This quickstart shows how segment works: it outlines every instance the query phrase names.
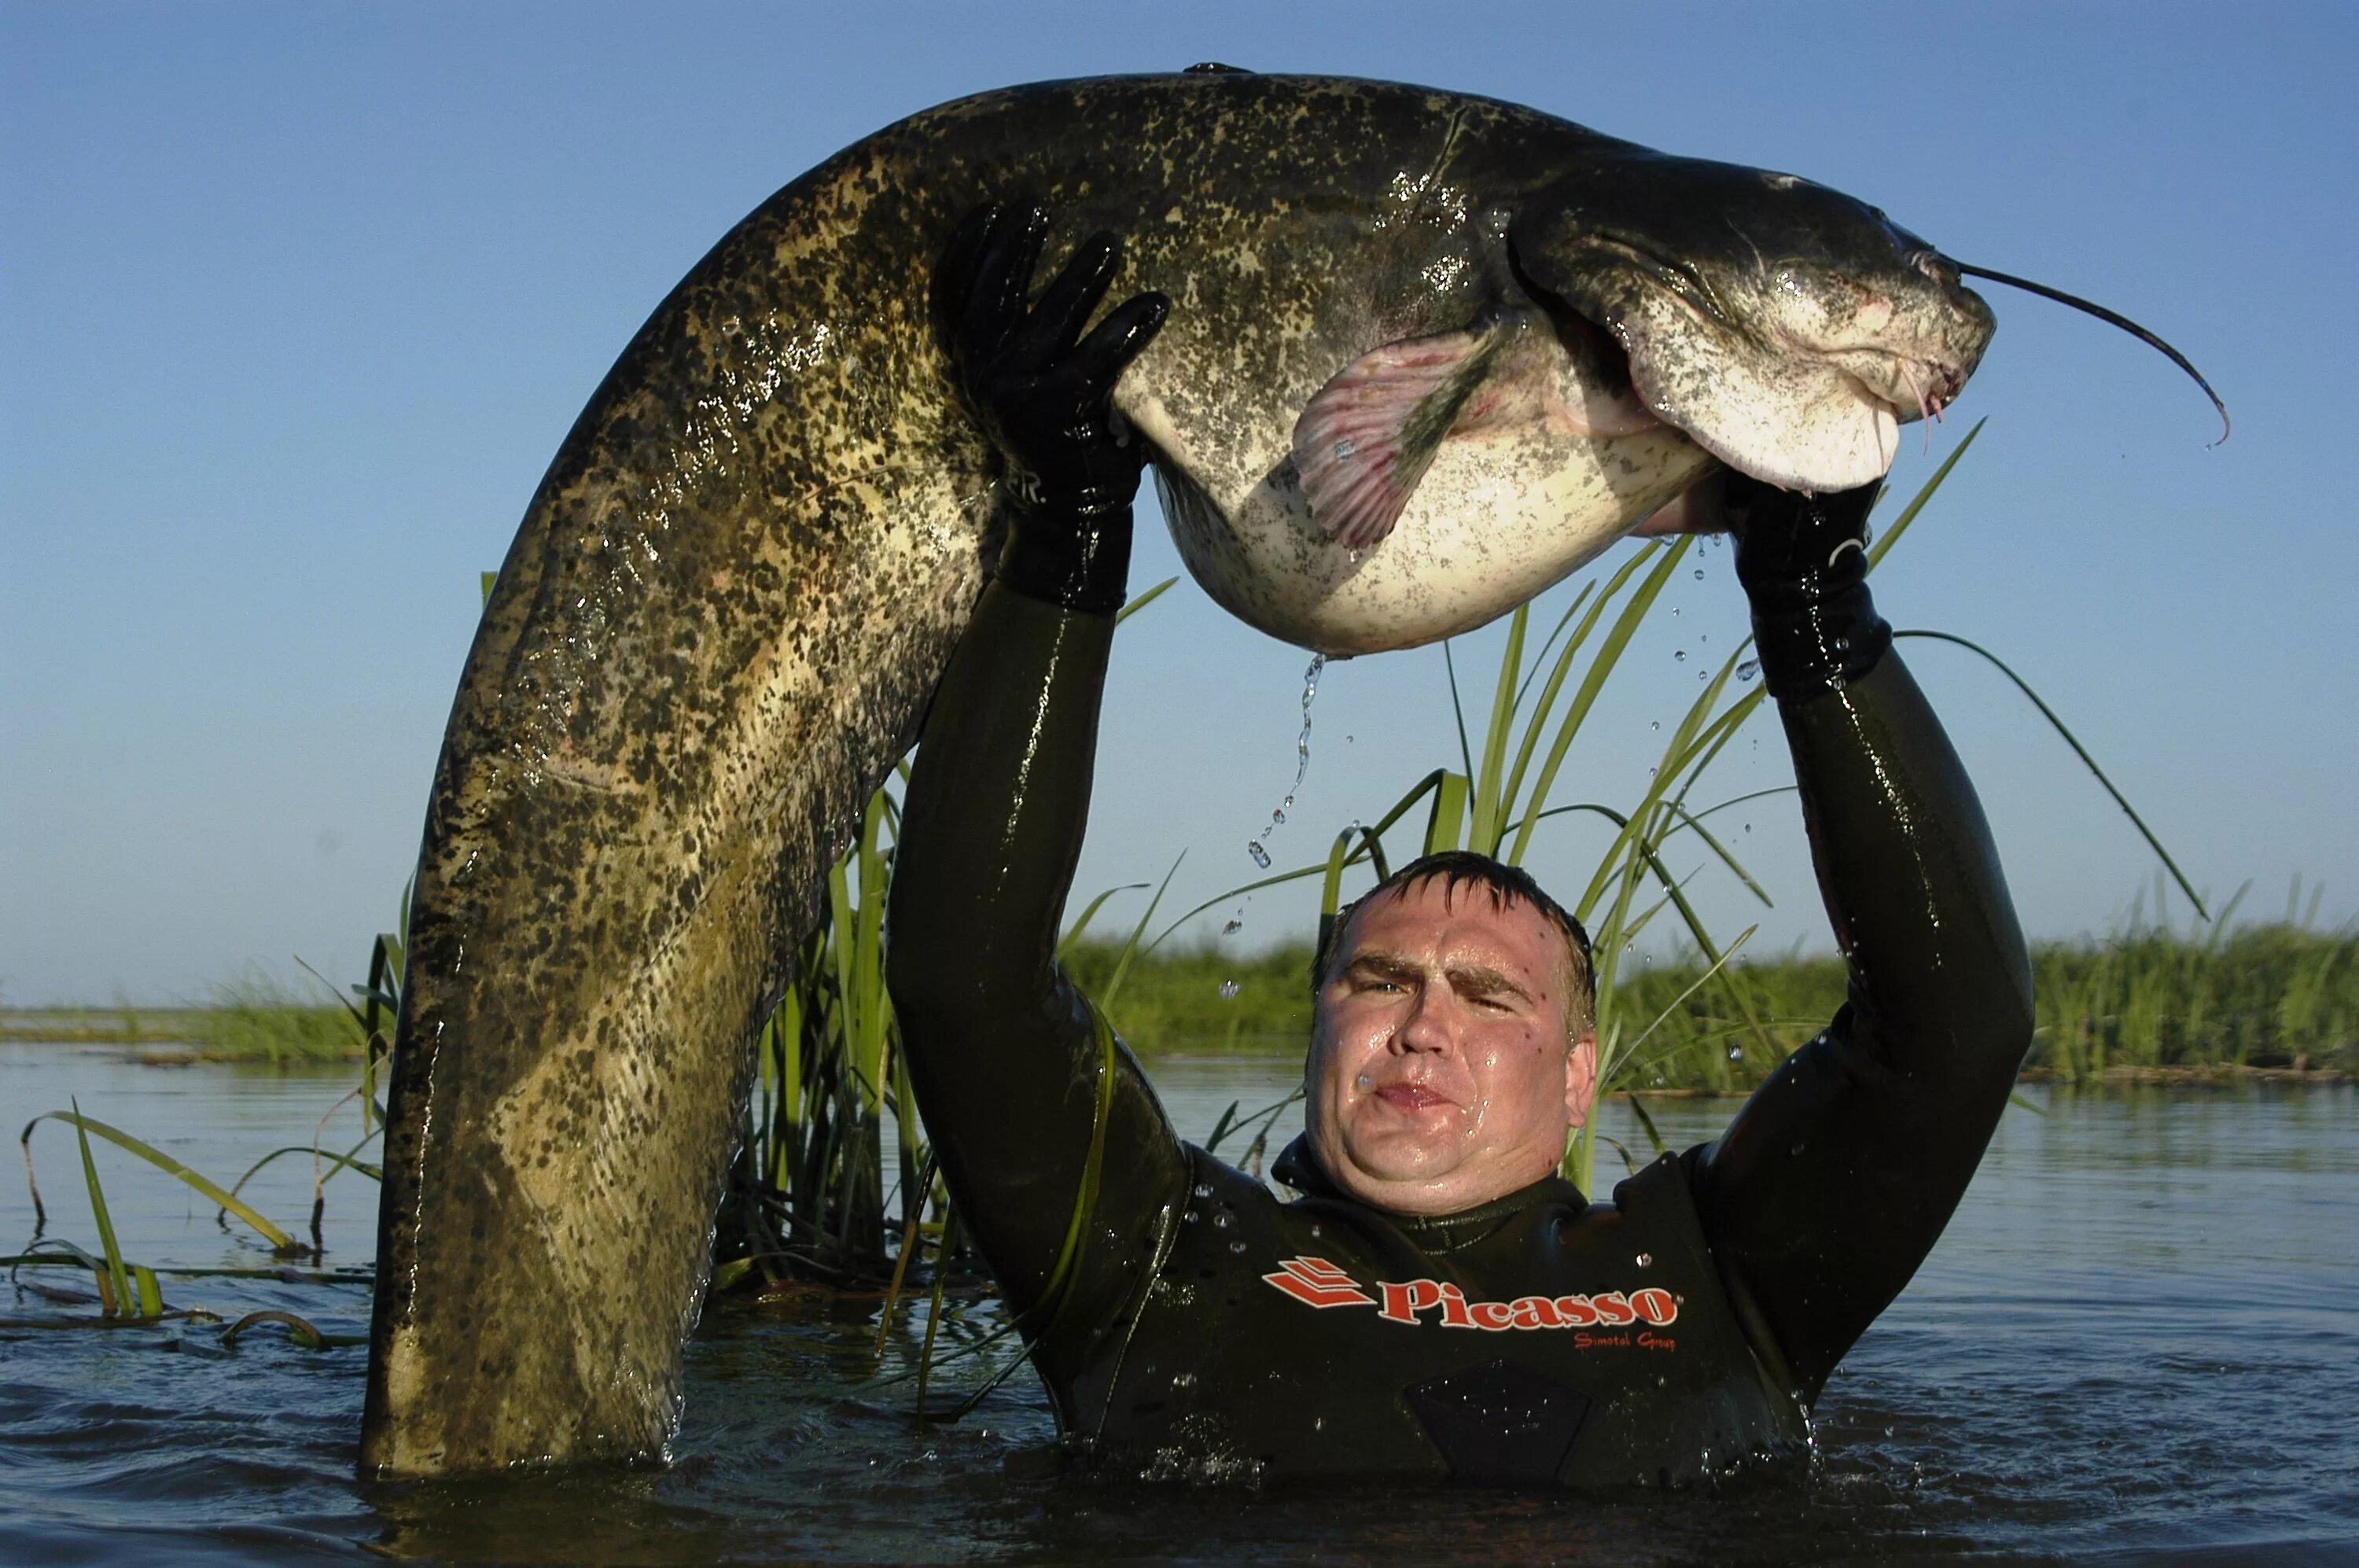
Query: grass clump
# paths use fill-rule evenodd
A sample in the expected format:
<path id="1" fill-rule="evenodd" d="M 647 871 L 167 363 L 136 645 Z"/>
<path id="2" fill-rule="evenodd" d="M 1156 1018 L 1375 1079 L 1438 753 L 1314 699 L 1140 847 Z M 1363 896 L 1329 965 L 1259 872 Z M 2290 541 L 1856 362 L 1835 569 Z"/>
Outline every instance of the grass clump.
<path id="1" fill-rule="evenodd" d="M 2030 1068 L 2074 1083 L 2148 1072 L 2299 1068 L 2359 1073 L 2359 930 L 2323 931 L 2281 921 L 2240 926 L 2215 935 L 2196 922 L 2184 931 L 2138 921 L 2104 938 L 2035 943 L 2032 952 L 2038 1024 Z M 1710 964 L 1690 952 L 1622 974 L 1611 1002 L 1624 1016 L 1657 1020 L 1615 1087 L 1638 1091 L 1744 1093 L 1824 1027 L 1846 998 L 1847 970 L 1834 954 L 1744 959 L 1724 965 L 1707 986 Z M 1296 942 L 1240 957 L 1205 946 L 1135 954 L 1114 1013 L 1126 1040 L 1145 1054 L 1227 1052 L 1299 1057 L 1309 1040 L 1310 944 Z M 1101 984 L 1122 954 L 1120 943 L 1088 940 L 1067 952 L 1066 965 L 1085 987 Z"/>
<path id="2" fill-rule="evenodd" d="M 208 1006 L 173 1015 L 179 1035 L 201 1060 L 264 1062 L 277 1065 L 357 1061 L 365 1053 L 365 1041 L 350 1011 L 337 1003 L 317 1004 L 260 972 L 250 972 L 212 986 Z"/>
<path id="3" fill-rule="evenodd" d="M 1204 943 L 1136 954 L 1114 1011 L 1125 1040 L 1138 1049 L 1167 1051 L 1195 1050 L 1299 1054 L 1309 1035 L 1312 1009 L 1309 976 L 1311 951 L 1308 943 L 1284 944 L 1242 957 Z M 1077 985 L 1091 996 L 1103 994 L 1125 951 L 1124 942 L 1086 938 L 1066 948 L 1060 960 Z"/>

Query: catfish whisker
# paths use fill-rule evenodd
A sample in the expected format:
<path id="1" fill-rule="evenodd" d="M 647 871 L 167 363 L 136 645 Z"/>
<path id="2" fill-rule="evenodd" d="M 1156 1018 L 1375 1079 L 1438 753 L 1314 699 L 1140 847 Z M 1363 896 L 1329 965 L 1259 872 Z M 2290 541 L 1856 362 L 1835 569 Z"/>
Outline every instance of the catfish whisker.
<path id="1" fill-rule="evenodd" d="M 2212 447 L 2226 441 L 2232 430 L 2232 420 L 2224 403 L 2205 377 L 2188 358 L 2161 337 L 2118 312 L 2056 289 L 2021 278 L 1944 258 L 1962 274 L 1978 277 L 2046 297 L 2082 311 L 2125 331 L 2163 354 L 2192 378 L 2211 401 L 2223 420 L 2223 434 Z"/>

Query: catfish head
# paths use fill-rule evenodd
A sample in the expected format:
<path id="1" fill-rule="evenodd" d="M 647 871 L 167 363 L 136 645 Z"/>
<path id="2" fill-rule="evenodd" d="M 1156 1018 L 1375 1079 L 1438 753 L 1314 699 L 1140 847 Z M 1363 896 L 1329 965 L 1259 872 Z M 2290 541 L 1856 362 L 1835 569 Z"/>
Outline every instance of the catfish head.
<path id="1" fill-rule="evenodd" d="M 1603 330 L 1626 356 L 1632 389 L 1647 408 L 1739 471 L 1784 488 L 1819 492 L 1849 488 L 1881 477 L 1896 454 L 1898 425 L 1940 413 L 1976 367 L 1995 327 L 1990 307 L 1961 283 L 1957 266 L 1872 206 L 1800 177 L 1619 147 L 1614 156 L 1571 170 L 1523 203 L 1507 234 L 1513 262 L 1524 283 L 1548 308 Z"/>

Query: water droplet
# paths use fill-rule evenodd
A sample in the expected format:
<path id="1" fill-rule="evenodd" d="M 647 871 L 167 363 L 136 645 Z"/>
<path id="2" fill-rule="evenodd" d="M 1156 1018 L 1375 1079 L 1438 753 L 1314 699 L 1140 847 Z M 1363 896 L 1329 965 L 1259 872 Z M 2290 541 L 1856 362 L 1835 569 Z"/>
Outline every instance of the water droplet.
<path id="1" fill-rule="evenodd" d="M 1246 1249 L 1245 1244 L 1241 1240 L 1236 1240 L 1230 1243 L 1229 1249 L 1233 1254 L 1243 1254 Z"/>
<path id="2" fill-rule="evenodd" d="M 1653 1260 L 1648 1253 L 1642 1252 L 1636 1255 L 1635 1262 L 1636 1267 L 1643 1269 L 1650 1267 Z"/>
<path id="3" fill-rule="evenodd" d="M 1199 1212 L 1191 1208 L 1183 1212 L 1182 1219 L 1184 1224 L 1194 1224 L 1200 1219 Z"/>
<path id="4" fill-rule="evenodd" d="M 1324 1417 L 1314 1417 L 1313 1423 L 1313 1432 L 1322 1432 L 1324 1427 Z M 1889 1435 L 1889 1428 L 1886 1434 Z"/>
<path id="5" fill-rule="evenodd" d="M 1739 664 L 1736 673 L 1741 682 L 1750 682 L 1759 675 L 1760 668 L 1758 660 L 1745 660 Z"/>
<path id="6" fill-rule="evenodd" d="M 1241 919 L 1233 918 L 1226 921 L 1222 929 L 1222 935 L 1233 935 L 1241 930 L 1244 923 Z"/>
<path id="7" fill-rule="evenodd" d="M 1214 1216 L 1214 1224 L 1216 1229 L 1228 1229 L 1232 1223 L 1232 1216 L 1230 1213 L 1224 1210 Z"/>
<path id="8" fill-rule="evenodd" d="M 1232 979 L 1222 982 L 1218 989 L 1221 998 L 1224 1000 L 1234 999 L 1240 993 L 1241 987 L 1237 981 Z"/>
<path id="9" fill-rule="evenodd" d="M 1372 1085 L 1372 1077 L 1364 1073 L 1355 1076 L 1355 1088 L 1364 1091 Z"/>
<path id="10" fill-rule="evenodd" d="M 1747 833 L 1750 833 L 1752 830 L 1752 825 L 1749 822 L 1745 823 L 1743 831 Z"/>
<path id="11" fill-rule="evenodd" d="M 1270 825 L 1248 843 L 1248 851 L 1259 868 L 1267 870 L 1272 863 L 1262 844 L 1272 831 L 1287 822 L 1287 811 L 1292 807 L 1306 777 L 1310 755 L 1312 708 L 1327 656 L 1314 655 L 1305 673 L 1301 704 L 1302 720 L 1297 741 L 1298 765 L 1296 775 L 1279 807 L 1273 811 Z"/>
<path id="12" fill-rule="evenodd" d="M 1199 1198 L 1210 1198 L 1212 1193 L 1212 1187 L 1208 1183 L 1198 1183 L 1192 1188 L 1193 1195 Z"/>
<path id="13" fill-rule="evenodd" d="M 1726 1053 L 1729 1061 L 1735 1062 L 1743 1060 L 1744 1053 L 1741 1046 L 1731 1046 Z"/>
<path id="14" fill-rule="evenodd" d="M 1688 655 L 1684 649 L 1675 650 L 1675 660 L 1684 662 Z"/>
<path id="15" fill-rule="evenodd" d="M 1659 731 L 1659 721 L 1650 721 L 1649 727 L 1651 731 Z"/>
<path id="16" fill-rule="evenodd" d="M 1182 1372 L 1175 1375 L 1172 1380 L 1172 1387 L 1176 1389 L 1183 1389 L 1192 1387 L 1196 1381 L 1196 1375 L 1191 1372 Z"/>
<path id="17" fill-rule="evenodd" d="M 1700 566 L 1693 571 L 1692 577 L 1698 581 L 1701 581 L 1705 573 Z"/>

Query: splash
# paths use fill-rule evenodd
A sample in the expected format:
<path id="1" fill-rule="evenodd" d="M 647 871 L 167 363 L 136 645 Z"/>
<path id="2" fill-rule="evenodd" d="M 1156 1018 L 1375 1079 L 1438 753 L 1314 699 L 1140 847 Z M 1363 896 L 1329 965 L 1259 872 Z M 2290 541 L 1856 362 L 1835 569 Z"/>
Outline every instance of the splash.
<path id="1" fill-rule="evenodd" d="M 1313 705 L 1327 657 L 1323 654 L 1314 654 L 1306 670 L 1300 704 L 1302 716 L 1297 742 L 1298 766 L 1294 779 L 1279 805 L 1273 811 L 1270 822 L 1246 846 L 1248 855 L 1259 869 L 1268 870 L 1273 863 L 1265 844 L 1277 828 L 1284 825 L 1306 777 L 1310 759 Z"/>

